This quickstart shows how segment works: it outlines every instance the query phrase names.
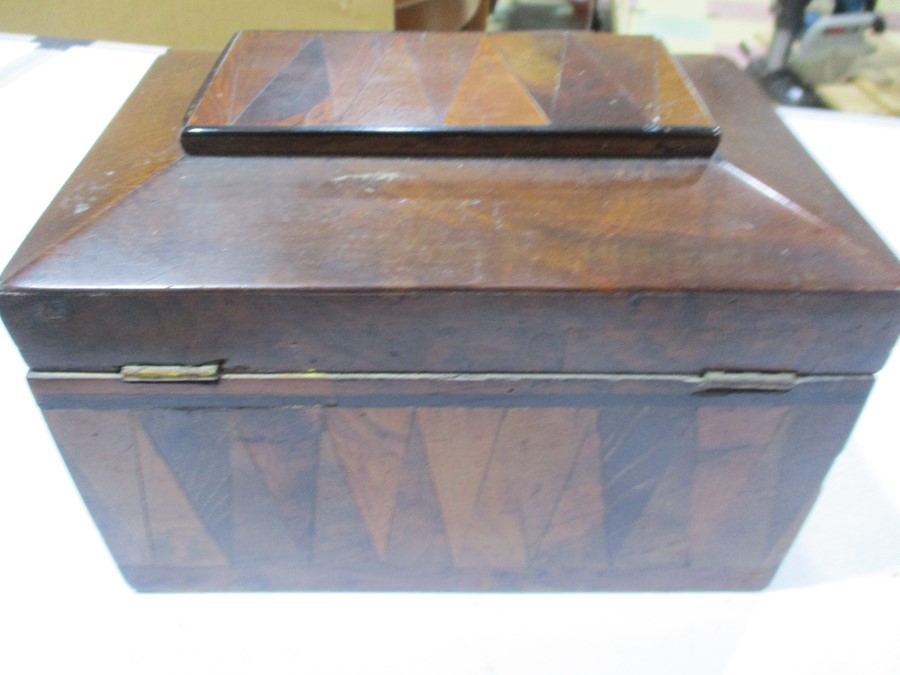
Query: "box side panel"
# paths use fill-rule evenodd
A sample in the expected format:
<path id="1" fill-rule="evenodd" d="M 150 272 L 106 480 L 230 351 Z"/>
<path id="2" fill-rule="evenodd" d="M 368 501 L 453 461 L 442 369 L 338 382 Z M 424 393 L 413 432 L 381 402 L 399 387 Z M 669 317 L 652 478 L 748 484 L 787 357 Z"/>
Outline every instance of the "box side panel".
<path id="1" fill-rule="evenodd" d="M 217 385 L 128 385 L 112 379 L 32 379 L 32 386 L 71 472 L 126 578 L 140 590 L 679 590 L 759 588 L 768 582 L 814 500 L 824 476 L 847 437 L 871 384 L 869 378 L 804 381 L 788 393 L 697 396 L 688 380 L 620 378 L 590 380 L 493 379 L 488 383 L 429 380 L 227 378 Z"/>
<path id="2" fill-rule="evenodd" d="M 70 293 L 58 292 L 0 294 L 0 314 L 29 366 L 36 370 L 111 371 L 128 364 L 198 364 L 221 360 L 228 372 L 303 372 L 310 370 L 337 372 L 448 372 L 697 373 L 711 370 L 790 371 L 806 374 L 872 374 L 883 365 L 900 331 L 900 296 L 895 293 L 635 293 L 602 295 L 571 293 L 470 293 L 448 292 L 380 294 L 354 293 L 253 293 L 171 292 Z"/>

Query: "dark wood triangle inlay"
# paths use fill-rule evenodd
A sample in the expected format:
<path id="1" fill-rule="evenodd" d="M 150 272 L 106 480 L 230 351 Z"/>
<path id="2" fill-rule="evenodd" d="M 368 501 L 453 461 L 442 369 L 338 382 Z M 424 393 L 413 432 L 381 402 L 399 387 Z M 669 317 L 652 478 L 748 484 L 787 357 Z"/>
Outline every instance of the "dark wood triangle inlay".
<path id="1" fill-rule="evenodd" d="M 551 32 L 492 35 L 437 33 L 299 33 L 273 31 L 240 33 L 208 79 L 182 132 L 182 144 L 187 153 L 221 155 L 352 156 L 708 157 L 718 145 L 718 131 L 681 73 L 653 38 Z M 663 103 L 666 111 L 665 129 L 657 128 Z M 658 102 L 661 93 L 672 100 Z"/>
<path id="2" fill-rule="evenodd" d="M 418 74 L 438 121 L 443 120 L 447 114 L 478 46 L 477 36 L 467 36 L 468 39 L 462 39 L 455 34 L 439 33 L 404 34 L 404 39 L 408 51 L 413 58 Z M 441 58 L 434 58 L 434 54 L 439 54 Z"/>
<path id="3" fill-rule="evenodd" d="M 337 124 L 341 124 L 347 111 L 358 97 L 390 47 L 399 37 L 397 33 L 323 33 L 321 37 L 325 53 L 331 89 L 331 102 L 334 118 Z"/>
<path id="4" fill-rule="evenodd" d="M 246 108 L 281 71 L 296 58 L 297 54 L 313 39 L 314 34 L 276 31 L 243 34 L 236 42 L 228 58 L 232 63 L 231 108 L 230 120 L 239 117 Z"/>
<path id="5" fill-rule="evenodd" d="M 605 125 L 638 128 L 645 126 L 650 120 L 645 107 L 647 98 L 640 98 L 632 94 L 626 86 L 627 77 L 619 77 L 617 68 L 629 66 L 628 58 L 617 59 L 616 55 L 598 57 L 569 35 L 558 92 L 554 100 L 551 116 L 557 124 L 576 126 L 593 126 L 601 123 Z M 646 73 L 641 73 L 640 77 L 646 77 Z"/>
<path id="6" fill-rule="evenodd" d="M 276 126 L 286 121 L 290 124 L 299 124 L 306 115 L 330 97 L 330 86 L 321 37 L 317 36 L 305 46 L 298 53 L 260 93 L 235 120 L 236 125 L 252 124 Z"/>
<path id="7" fill-rule="evenodd" d="M 554 102 L 561 79 L 563 62 L 566 49 L 566 35 L 561 33 L 550 32 L 546 33 L 502 33 L 489 36 L 491 43 L 501 55 L 506 64 L 525 86 L 535 100 L 549 117 L 554 107 Z"/>
<path id="8" fill-rule="evenodd" d="M 599 417 L 600 441 L 603 454 L 603 493 L 605 498 L 607 527 L 606 538 L 610 558 L 614 560 L 634 527 L 640 519 L 658 484 L 669 467 L 674 451 L 673 439 L 684 433 L 684 413 L 676 409 L 654 408 L 627 408 L 611 407 L 603 410 Z"/>
<path id="9" fill-rule="evenodd" d="M 594 72 L 601 73 L 610 80 L 610 86 L 626 96 L 629 103 L 639 110 L 642 116 L 651 121 L 657 120 L 659 108 L 658 66 L 658 44 L 654 39 L 647 37 L 637 37 L 633 40 L 625 41 L 615 39 L 613 35 L 602 35 L 595 39 L 575 33 L 570 33 L 568 37 L 570 41 L 570 49 L 574 48 L 583 55 L 592 66 L 587 66 Z"/>
<path id="10" fill-rule="evenodd" d="M 140 413 L 142 424 L 157 453 L 164 461 L 182 489 L 208 532 L 226 554 L 232 550 L 232 485 L 227 421 L 225 412 L 211 411 L 175 411 L 159 410 Z"/>

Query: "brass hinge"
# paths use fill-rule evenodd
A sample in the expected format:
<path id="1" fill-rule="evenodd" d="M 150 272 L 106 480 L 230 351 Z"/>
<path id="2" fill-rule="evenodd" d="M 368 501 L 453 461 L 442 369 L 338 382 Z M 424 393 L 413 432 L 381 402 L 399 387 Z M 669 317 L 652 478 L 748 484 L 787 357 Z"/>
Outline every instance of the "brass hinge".
<path id="1" fill-rule="evenodd" d="M 180 383 L 201 382 L 217 382 L 221 375 L 221 365 L 217 363 L 193 366 L 181 365 L 125 365 L 120 370 L 120 375 L 125 382 L 176 382 Z"/>
<path id="2" fill-rule="evenodd" d="M 755 392 L 783 392 L 791 390 L 797 383 L 797 374 L 792 372 L 756 372 L 734 371 L 707 371 L 701 376 L 698 390 L 710 392 L 744 391 Z"/>

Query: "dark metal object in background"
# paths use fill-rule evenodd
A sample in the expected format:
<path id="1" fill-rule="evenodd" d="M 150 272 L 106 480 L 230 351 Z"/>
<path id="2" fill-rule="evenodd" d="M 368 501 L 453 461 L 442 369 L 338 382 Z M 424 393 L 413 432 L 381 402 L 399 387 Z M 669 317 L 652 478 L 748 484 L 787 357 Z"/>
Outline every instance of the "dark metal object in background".
<path id="1" fill-rule="evenodd" d="M 825 107 L 813 88 L 818 84 L 846 79 L 850 74 L 857 59 L 873 50 L 864 40 L 866 30 L 883 31 L 885 27 L 884 19 L 874 13 L 875 0 L 836 0 L 833 15 L 820 17 L 806 12 L 811 0 L 779 0 L 775 6 L 775 32 L 766 55 L 751 62 L 747 69 L 755 75 L 770 97 L 779 103 L 796 106 Z"/>

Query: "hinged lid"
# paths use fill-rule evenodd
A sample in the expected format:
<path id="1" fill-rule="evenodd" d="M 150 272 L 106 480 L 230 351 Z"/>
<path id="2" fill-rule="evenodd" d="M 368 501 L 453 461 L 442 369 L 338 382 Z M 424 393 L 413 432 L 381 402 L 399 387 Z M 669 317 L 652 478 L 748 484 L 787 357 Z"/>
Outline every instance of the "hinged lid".
<path id="1" fill-rule="evenodd" d="M 900 265 L 785 129 L 753 81 L 725 59 L 695 56 L 678 61 L 687 75 L 722 129 L 721 144 L 713 156 L 699 159 L 343 156 L 200 156 L 185 154 L 178 139 L 185 114 L 212 65 L 212 55 L 173 52 L 161 58 L 57 198 L 3 273 L 0 313 L 29 365 L 36 369 L 116 372 L 127 364 L 222 364 L 222 372 L 643 373 L 765 372 L 807 374 L 871 374 L 882 365 L 900 330 Z M 210 119 L 202 107 L 213 95 L 230 102 L 267 95 L 310 43 L 321 45 L 330 92 L 367 91 L 338 77 L 330 54 L 369 64 L 351 47 L 331 52 L 334 36 L 266 33 L 250 39 L 292 45 L 277 62 L 250 59 L 227 78 L 228 56 L 216 67 L 192 119 Z M 474 54 L 487 42 L 499 63 L 541 63 L 535 44 L 580 45 L 589 38 L 543 34 L 508 38 L 523 49 L 509 52 L 491 37 L 359 36 L 360 44 L 387 44 L 368 81 L 388 67 L 423 73 L 415 45 L 459 39 Z M 582 90 L 568 80 L 580 74 L 557 58 L 551 97 Z M 509 65 L 510 77 L 537 102 L 541 90 L 526 70 Z M 647 50 L 654 64 L 662 58 L 655 41 L 628 42 Z M 639 86 L 614 75 L 607 90 Z M 435 91 L 423 85 L 425 99 L 433 112 Z M 260 73 L 245 92 L 243 72 Z M 663 100 L 631 96 L 633 103 Z M 233 108 L 251 111 L 252 101 Z"/>
<path id="2" fill-rule="evenodd" d="M 505 33 L 492 35 L 431 33 L 312 33 L 247 32 L 237 35 L 210 76 L 186 120 L 181 140 L 188 153 L 223 155 L 315 155 L 635 157 L 710 156 L 718 145 L 718 128 L 662 45 L 651 38 L 591 33 Z"/>

